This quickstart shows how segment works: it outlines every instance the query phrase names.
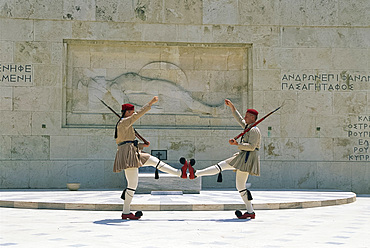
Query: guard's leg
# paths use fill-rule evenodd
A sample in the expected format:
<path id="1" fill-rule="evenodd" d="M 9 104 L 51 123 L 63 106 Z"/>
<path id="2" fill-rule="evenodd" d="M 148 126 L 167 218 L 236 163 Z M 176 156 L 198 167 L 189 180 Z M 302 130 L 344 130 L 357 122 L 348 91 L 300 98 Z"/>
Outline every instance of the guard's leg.
<path id="1" fill-rule="evenodd" d="M 156 167 L 156 169 L 160 170 L 169 174 L 172 174 L 180 177 L 181 175 L 181 170 L 175 168 L 167 164 L 162 161 L 160 161 L 157 157 L 151 156 L 149 158 L 143 166 L 151 166 Z"/>
<path id="2" fill-rule="evenodd" d="M 246 182 L 248 178 L 249 174 L 248 172 L 243 172 L 239 170 L 237 170 L 236 175 L 236 187 L 240 194 L 242 199 L 245 203 L 247 210 L 248 211 L 244 214 L 240 214 L 242 213 L 238 210 L 234 213 L 238 216 L 237 217 L 242 219 L 249 218 L 254 219 L 255 215 L 251 200 L 253 200 L 252 196 L 250 192 L 246 187 Z"/>
<path id="3" fill-rule="evenodd" d="M 140 211 L 136 212 L 134 216 L 130 211 L 130 206 L 135 192 L 138 185 L 138 168 L 129 168 L 124 170 L 125 171 L 125 175 L 127 182 L 127 187 L 123 192 L 121 196 L 121 197 L 124 201 L 122 216 L 122 219 L 138 219 L 142 216 L 142 212 Z"/>
<path id="4" fill-rule="evenodd" d="M 221 172 L 224 170 L 234 170 L 235 168 L 231 166 L 224 161 L 222 161 L 215 165 L 213 165 L 202 170 L 197 170 L 195 173 L 195 177 L 202 176 L 207 176 L 219 174 L 218 177 L 217 182 L 222 182 L 222 176 Z"/>

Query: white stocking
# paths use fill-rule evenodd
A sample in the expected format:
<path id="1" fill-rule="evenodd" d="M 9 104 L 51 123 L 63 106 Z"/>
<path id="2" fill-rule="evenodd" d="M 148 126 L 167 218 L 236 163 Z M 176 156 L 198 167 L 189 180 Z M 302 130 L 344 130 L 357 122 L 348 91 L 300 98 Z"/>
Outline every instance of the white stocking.
<path id="1" fill-rule="evenodd" d="M 173 168 L 173 167 L 167 164 L 162 161 L 160 161 L 157 157 L 151 156 L 150 157 L 143 166 L 151 166 L 156 167 L 159 161 L 158 169 L 169 174 L 172 174 L 180 177 L 181 175 L 181 170 Z"/>
<path id="2" fill-rule="evenodd" d="M 246 184 L 249 174 L 248 172 L 243 172 L 239 170 L 237 170 L 236 175 L 236 187 L 240 194 L 242 199 L 245 203 L 247 210 L 248 213 L 250 213 L 254 212 L 253 206 L 252 205 L 251 200 L 248 200 L 248 192 L 246 189 Z"/>
<path id="3" fill-rule="evenodd" d="M 129 214 L 130 212 L 130 206 L 136 189 L 138 185 L 138 168 L 128 168 L 123 171 L 125 171 L 125 175 L 127 182 L 127 187 L 125 193 L 125 198 L 123 208 L 123 214 Z"/>
<path id="4" fill-rule="evenodd" d="M 218 174 L 220 171 L 220 167 L 221 169 L 221 171 L 226 170 L 234 170 L 235 168 L 231 166 L 224 161 L 222 161 L 218 163 L 218 164 L 210 166 L 206 168 L 201 170 L 197 170 L 195 173 L 195 176 L 199 177 L 200 176 L 209 176 Z"/>

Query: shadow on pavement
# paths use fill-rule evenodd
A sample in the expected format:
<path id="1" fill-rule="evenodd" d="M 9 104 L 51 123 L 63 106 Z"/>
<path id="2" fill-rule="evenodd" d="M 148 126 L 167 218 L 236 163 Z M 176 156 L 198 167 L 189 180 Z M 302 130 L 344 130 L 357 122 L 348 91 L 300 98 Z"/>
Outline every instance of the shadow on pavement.
<path id="1" fill-rule="evenodd" d="M 252 220 L 250 219 L 242 219 L 232 218 L 230 219 L 150 219 L 130 220 L 114 219 L 110 219 L 98 220 L 93 222 L 94 224 L 107 225 L 118 225 L 122 226 L 122 223 L 125 223 L 133 221 L 134 222 L 153 222 L 157 221 L 158 222 L 162 221 L 179 222 L 197 222 L 201 221 L 216 222 L 247 222 Z"/>

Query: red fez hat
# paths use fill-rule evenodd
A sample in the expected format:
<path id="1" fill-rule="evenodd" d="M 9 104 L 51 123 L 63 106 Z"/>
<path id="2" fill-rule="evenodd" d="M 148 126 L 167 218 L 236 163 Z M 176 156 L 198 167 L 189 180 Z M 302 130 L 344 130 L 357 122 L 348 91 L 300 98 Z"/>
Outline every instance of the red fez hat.
<path id="1" fill-rule="evenodd" d="M 249 109 L 248 108 L 247 113 L 250 113 L 256 116 L 257 118 L 258 114 L 258 111 L 254 109 Z"/>
<path id="2" fill-rule="evenodd" d="M 130 104 L 123 104 L 122 107 L 122 111 L 129 110 L 134 110 L 134 105 Z"/>

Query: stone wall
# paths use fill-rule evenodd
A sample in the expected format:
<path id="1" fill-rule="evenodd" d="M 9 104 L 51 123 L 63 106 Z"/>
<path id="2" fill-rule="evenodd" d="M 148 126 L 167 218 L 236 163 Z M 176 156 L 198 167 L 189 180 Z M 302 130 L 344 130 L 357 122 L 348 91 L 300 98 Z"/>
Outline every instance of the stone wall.
<path id="1" fill-rule="evenodd" d="M 239 0 L 168 1 L 68 0 L 2 0 L 0 4 L 0 175 L 0 188 L 64 188 L 66 182 L 79 181 L 82 188 L 111 188 L 124 187 L 124 174 L 111 172 L 116 148 L 113 137 L 115 117 L 99 103 L 98 97 L 103 99 L 118 111 L 123 101 L 129 101 L 139 107 L 155 95 L 159 95 L 160 101 L 135 127 L 152 144 L 148 150 L 167 150 L 167 162 L 180 168 L 178 160 L 181 156 L 197 159 L 196 169 L 203 168 L 231 156 L 236 150 L 226 142 L 241 131 L 222 102 L 224 98 L 230 98 L 241 112 L 253 107 L 260 111 L 260 117 L 283 104 L 283 108 L 259 125 L 263 136 L 261 155 L 262 176 L 248 178 L 254 188 L 335 189 L 353 191 L 357 193 L 370 193 L 370 154 L 369 150 L 370 130 L 370 30 L 369 1 L 335 0 L 330 1 L 286 0 L 243 1 Z M 224 172 L 224 183 L 216 183 L 216 176 L 202 178 L 203 188 L 234 188 L 234 172 Z"/>

